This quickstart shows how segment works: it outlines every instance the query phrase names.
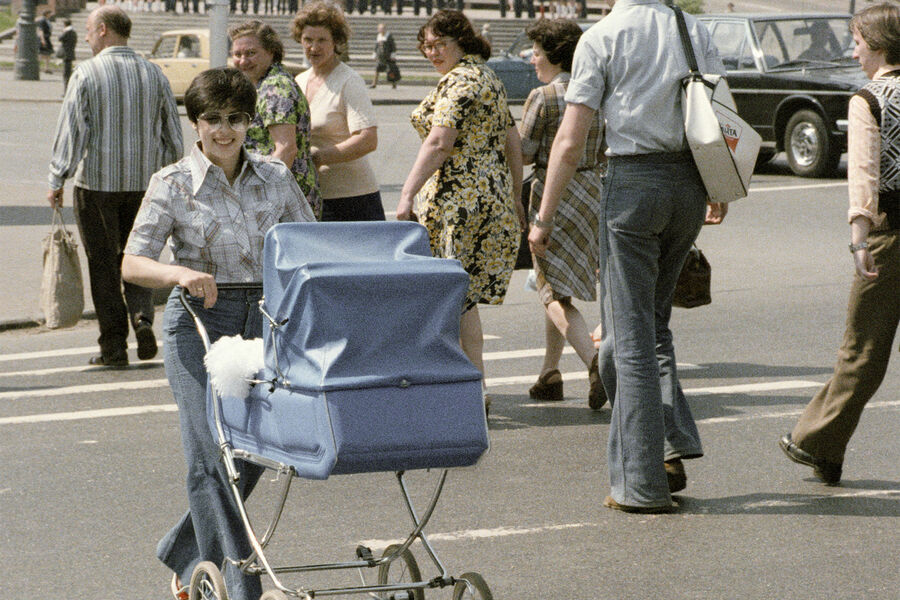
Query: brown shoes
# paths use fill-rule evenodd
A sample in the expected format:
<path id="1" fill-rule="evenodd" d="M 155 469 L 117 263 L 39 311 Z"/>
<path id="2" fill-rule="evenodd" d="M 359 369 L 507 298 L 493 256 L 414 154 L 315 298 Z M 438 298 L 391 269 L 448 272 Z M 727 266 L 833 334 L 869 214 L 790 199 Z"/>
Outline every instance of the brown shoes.
<path id="1" fill-rule="evenodd" d="M 589 384 L 590 384 L 588 401 L 589 407 L 593 410 L 599 410 L 607 403 L 608 398 L 599 376 L 598 355 L 595 355 L 589 369 Z"/>
<path id="2" fill-rule="evenodd" d="M 672 513 L 677 510 L 678 505 L 674 504 L 659 506 L 636 506 L 619 504 L 611 496 L 607 496 L 603 502 L 603 506 L 611 509 L 618 510 L 623 512 L 639 514 L 663 514 Z"/>
<path id="3" fill-rule="evenodd" d="M 664 462 L 664 464 L 670 493 L 678 492 L 685 489 L 687 484 L 686 474 L 682 460 L 679 458 Z"/>
<path id="4" fill-rule="evenodd" d="M 563 382 L 560 371 L 556 368 L 540 376 L 535 384 L 529 390 L 529 397 L 536 400 L 545 401 L 557 402 L 563 400 Z"/>

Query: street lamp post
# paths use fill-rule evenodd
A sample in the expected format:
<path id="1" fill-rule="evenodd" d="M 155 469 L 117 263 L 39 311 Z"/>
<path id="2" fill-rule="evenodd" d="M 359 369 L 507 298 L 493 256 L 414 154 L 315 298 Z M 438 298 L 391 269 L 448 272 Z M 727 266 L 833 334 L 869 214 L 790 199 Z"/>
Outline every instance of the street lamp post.
<path id="1" fill-rule="evenodd" d="M 17 22 L 17 47 L 14 78 L 18 80 L 39 80 L 38 41 L 35 22 L 36 8 L 36 0 L 25 0 Z"/>

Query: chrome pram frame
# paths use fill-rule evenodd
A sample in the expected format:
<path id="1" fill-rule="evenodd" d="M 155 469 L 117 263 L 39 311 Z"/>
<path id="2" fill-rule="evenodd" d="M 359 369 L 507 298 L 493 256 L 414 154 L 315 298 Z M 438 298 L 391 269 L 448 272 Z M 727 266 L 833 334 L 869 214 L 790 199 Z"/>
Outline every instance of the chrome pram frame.
<path id="1" fill-rule="evenodd" d="M 197 565 L 191 578 L 189 590 L 190 600 L 228 600 L 223 574 L 227 563 L 250 575 L 268 575 L 274 587 L 263 593 L 260 600 L 285 600 L 290 597 L 311 600 L 318 597 L 363 594 L 382 600 L 424 600 L 424 590 L 451 587 L 453 600 L 465 598 L 492 600 L 492 595 L 482 576 L 476 572 L 468 572 L 455 577 L 450 575 L 423 531 L 434 513 L 450 469 L 441 469 L 433 492 L 421 518 L 415 509 L 402 471 L 395 472 L 405 506 L 414 527 L 402 543 L 392 544 L 385 548 L 381 557 L 376 558 L 370 549 L 361 545 L 356 548 L 357 561 L 288 566 L 273 566 L 264 552 L 272 538 L 284 512 L 293 479 L 298 476 L 294 467 L 248 451 L 232 447 L 225 433 L 218 395 L 213 403 L 216 440 L 228 479 L 228 483 L 253 552 L 243 560 L 227 556 L 221 566 L 205 560 Z M 252 524 L 239 487 L 240 474 L 235 464 L 237 458 L 276 472 L 280 485 L 276 507 L 262 537 L 258 536 Z M 363 585 L 317 589 L 287 587 L 278 575 L 352 569 L 358 569 Z M 438 573 L 424 582 L 410 548 L 418 540 Z M 211 345 L 207 330 L 188 300 L 184 287 L 180 292 L 180 301 L 192 318 L 207 352 Z M 399 558 L 411 580 L 387 583 L 391 565 Z M 219 290 L 254 290 L 263 288 L 261 283 L 217 284 Z M 259 300 L 259 310 L 270 326 L 270 335 L 274 336 L 280 325 L 263 308 L 264 299 Z M 288 383 L 276 366 L 276 381 L 253 380 L 252 385 L 275 385 Z M 364 569 L 378 569 L 378 584 L 366 585 Z"/>

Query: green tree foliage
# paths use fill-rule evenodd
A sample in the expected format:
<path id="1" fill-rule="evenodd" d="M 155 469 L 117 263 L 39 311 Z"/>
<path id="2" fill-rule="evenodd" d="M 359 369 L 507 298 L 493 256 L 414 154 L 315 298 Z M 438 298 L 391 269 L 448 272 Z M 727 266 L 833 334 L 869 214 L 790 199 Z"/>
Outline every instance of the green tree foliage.
<path id="1" fill-rule="evenodd" d="M 675 4 L 681 8 L 684 11 L 691 14 L 699 14 L 704 12 L 704 0 L 675 0 Z"/>

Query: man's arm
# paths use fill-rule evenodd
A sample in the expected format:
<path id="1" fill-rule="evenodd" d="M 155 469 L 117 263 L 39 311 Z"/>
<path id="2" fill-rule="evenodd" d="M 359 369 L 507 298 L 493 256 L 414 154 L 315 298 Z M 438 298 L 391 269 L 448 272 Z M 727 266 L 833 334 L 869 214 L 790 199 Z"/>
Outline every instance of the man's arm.
<path id="1" fill-rule="evenodd" d="M 175 162 L 183 156 L 183 141 L 180 118 L 178 114 L 176 102 L 170 86 L 166 79 L 164 83 L 166 91 L 163 110 L 164 114 L 164 121 L 162 125 L 162 137 L 164 166 Z"/>
<path id="2" fill-rule="evenodd" d="M 551 223 L 563 194 L 576 171 L 579 160 L 583 153 L 595 110 L 584 104 L 567 104 L 563 119 L 552 146 L 549 158 L 545 184 L 537 219 L 547 224 Z M 542 256 L 549 243 L 549 235 L 552 228 L 533 224 L 528 238 L 531 249 L 537 256 Z"/>
<path id="3" fill-rule="evenodd" d="M 64 181 L 73 176 L 84 154 L 86 139 L 86 109 L 83 105 L 82 87 L 84 82 L 77 70 L 72 76 L 58 118 L 51 156 L 48 181 L 49 186 L 48 201 L 52 207 L 62 206 Z"/>

